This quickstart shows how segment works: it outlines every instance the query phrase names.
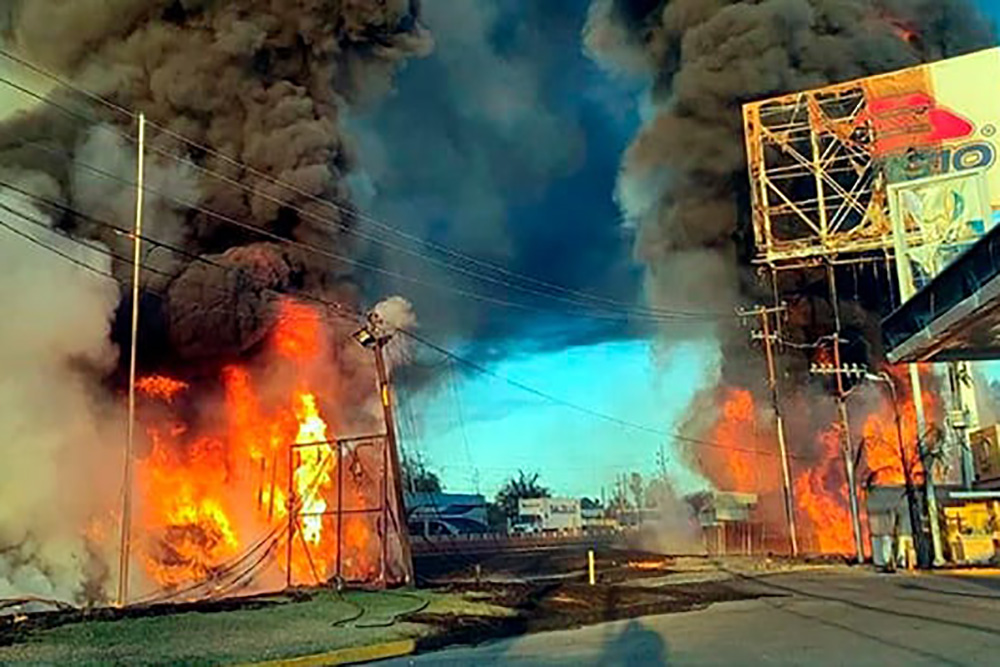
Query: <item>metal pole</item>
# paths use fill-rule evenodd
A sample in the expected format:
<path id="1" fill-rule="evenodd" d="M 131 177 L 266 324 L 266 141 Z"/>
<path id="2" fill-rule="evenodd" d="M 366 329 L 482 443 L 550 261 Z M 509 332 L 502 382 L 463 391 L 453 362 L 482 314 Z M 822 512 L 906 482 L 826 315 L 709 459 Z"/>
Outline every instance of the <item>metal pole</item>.
<path id="1" fill-rule="evenodd" d="M 294 454 L 295 450 L 294 445 L 289 444 L 288 467 L 288 481 L 287 504 L 288 521 L 287 530 L 286 565 L 286 588 L 291 588 L 293 580 L 292 569 L 293 543 L 295 528 L 295 514 L 297 511 L 296 506 L 294 486 Z"/>
<path id="2" fill-rule="evenodd" d="M 912 396 L 917 420 L 917 441 L 920 457 L 925 469 L 925 492 L 933 555 L 933 566 L 940 566 L 944 564 L 944 559 L 937 513 L 937 500 L 933 475 L 934 461 L 928 454 L 924 441 L 924 435 L 928 432 L 922 397 L 922 388 L 918 365 L 908 364 Z M 895 259 L 900 299 L 903 304 L 915 294 L 916 288 L 909 257 L 905 226 L 899 208 L 892 207 L 893 236 Z"/>
<path id="3" fill-rule="evenodd" d="M 915 544 L 922 532 L 921 528 L 920 514 L 915 491 L 910 463 L 905 446 L 905 441 L 902 424 L 902 418 L 900 413 L 898 392 L 893 379 L 888 373 L 882 372 L 876 377 L 889 387 L 893 404 L 899 449 L 904 476 L 904 482 L 911 527 L 911 534 Z"/>
<path id="4" fill-rule="evenodd" d="M 949 420 L 952 430 L 960 451 L 962 479 L 964 490 L 971 490 L 974 482 L 974 464 L 972 458 L 969 435 L 970 429 L 975 428 L 974 422 L 979 420 L 972 418 L 972 411 L 968 407 L 966 392 L 964 388 L 971 373 L 967 362 L 951 362 L 948 366 L 948 374 L 952 405 L 952 416 Z M 972 402 L 974 407 L 975 395 L 973 387 L 972 392 Z"/>
<path id="5" fill-rule="evenodd" d="M 123 500 L 120 533 L 119 564 L 119 574 L 117 594 L 117 604 L 120 608 L 128 603 L 132 492 L 132 462 L 134 446 L 135 424 L 135 387 L 137 356 L 137 337 L 141 272 L 141 241 L 144 203 L 144 160 L 145 138 L 145 116 L 141 112 L 138 117 L 138 140 L 136 198 L 133 244 L 133 270 L 132 293 L 131 333 L 129 376 L 127 433 L 124 467 Z"/>
<path id="6" fill-rule="evenodd" d="M 774 356 L 772 349 L 772 339 L 770 329 L 770 316 L 766 309 L 761 312 L 768 373 L 768 380 L 771 393 L 772 406 L 775 414 L 777 434 L 782 466 L 784 496 L 786 516 L 788 525 L 790 545 L 793 557 L 798 555 L 797 533 L 795 524 L 793 493 L 791 482 L 790 467 L 787 452 L 783 417 L 781 412 Z"/>
<path id="7" fill-rule="evenodd" d="M 386 448 L 389 460 L 383 459 L 389 465 L 384 471 L 386 483 L 388 480 L 387 470 L 391 468 L 395 501 L 398 513 L 405 512 L 405 506 L 401 485 L 401 475 L 391 397 L 391 390 L 383 353 L 383 349 L 387 339 L 383 338 L 377 341 L 374 349 L 378 382 L 386 429 Z M 403 563 L 405 584 L 413 582 L 413 567 L 409 539 L 404 518 L 400 517 L 398 531 Z M 384 519 L 383 554 L 384 566 L 387 565 L 388 527 L 387 517 L 388 511 L 388 485 L 383 483 L 383 507 L 386 515 Z M 386 573 L 383 568 L 383 578 Z"/>
<path id="8" fill-rule="evenodd" d="M 945 563 L 939 525 L 935 482 L 933 478 L 934 460 L 929 454 L 924 438 L 927 431 L 927 426 L 923 403 L 918 397 L 922 396 L 921 383 L 918 366 L 914 364 L 909 364 L 909 373 L 914 397 L 917 422 L 917 440 L 920 454 L 925 470 L 925 489 L 928 519 L 930 526 L 933 556 L 933 566 L 938 567 Z"/>
<path id="9" fill-rule="evenodd" d="M 836 376 L 837 394 L 837 405 L 842 431 L 842 443 L 852 524 L 853 528 L 857 562 L 861 564 L 864 560 L 863 547 L 855 475 L 853 451 L 850 433 L 850 425 L 847 411 L 841 364 L 840 346 L 841 338 L 841 322 L 839 308 L 839 300 L 836 285 L 835 271 L 831 262 L 826 265 L 832 305 L 835 320 L 834 349 L 834 363 L 837 370 Z"/>
<path id="10" fill-rule="evenodd" d="M 343 467 L 343 443 L 338 440 L 337 443 L 337 548 L 336 563 L 336 575 L 338 579 L 338 583 L 343 581 L 342 566 L 343 536 L 343 486 L 344 482 Z"/>

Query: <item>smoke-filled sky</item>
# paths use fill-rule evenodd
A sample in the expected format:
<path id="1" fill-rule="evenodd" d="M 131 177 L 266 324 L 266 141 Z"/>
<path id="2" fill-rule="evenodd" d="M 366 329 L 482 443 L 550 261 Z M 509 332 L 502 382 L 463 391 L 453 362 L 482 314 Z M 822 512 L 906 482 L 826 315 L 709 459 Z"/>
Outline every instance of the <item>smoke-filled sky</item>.
<path id="1" fill-rule="evenodd" d="M 358 113 L 349 125 L 360 138 L 359 160 L 364 171 L 351 179 L 354 197 L 365 210 L 410 232 L 543 280 L 629 302 L 637 302 L 641 274 L 631 260 L 632 239 L 622 228 L 620 211 L 613 198 L 619 158 L 638 125 L 636 85 L 611 79 L 583 53 L 580 37 L 589 0 L 462 2 L 431 0 L 423 3 L 423 19 L 434 36 L 435 49 L 430 57 L 411 61 L 399 75 L 394 93 L 371 113 Z M 403 291 L 414 302 L 424 325 L 443 335 L 457 333 L 467 352 L 478 357 L 634 336 L 643 333 L 620 323 L 557 316 L 569 306 L 446 271 L 420 259 L 372 250 L 372 257 L 393 269 L 438 286 L 424 288 L 398 279 L 375 282 L 372 291 Z M 547 314 L 470 299 L 439 288 L 441 284 L 503 300 L 525 302 Z"/>
<path id="2" fill-rule="evenodd" d="M 465 374 L 460 381 L 464 415 L 458 416 L 454 393 L 447 387 L 414 402 L 414 412 L 423 413 L 419 437 L 408 437 L 410 445 L 425 455 L 451 489 L 469 490 L 476 481 L 469 467 L 478 469 L 479 489 L 488 494 L 519 469 L 541 472 L 542 481 L 559 494 L 596 495 L 602 486 L 610 485 L 616 473 L 638 469 L 647 474 L 655 471 L 655 457 L 662 438 L 589 417 L 526 394 L 495 379 Z M 653 354 L 648 340 L 614 342 L 590 339 L 585 347 L 517 355 L 494 366 L 499 374 L 596 410 L 658 429 L 673 430 L 692 395 L 716 373 L 717 354 L 711 345 L 679 348 L 666 363 Z M 638 127 L 638 110 L 626 104 L 643 96 L 628 93 L 628 82 L 577 74 L 577 87 L 564 102 L 569 108 L 586 109 L 595 101 L 601 101 L 600 110 L 626 105 L 626 113 L 596 116 L 599 122 L 583 128 L 588 147 L 585 168 L 565 177 L 552 180 L 551 190 L 570 190 L 583 210 L 612 212 L 584 217 L 610 237 L 614 226 L 607 223 L 617 212 L 611 198 L 624 145 Z M 524 207 L 528 221 L 546 221 L 546 235 L 572 234 L 578 218 L 566 219 L 558 198 L 549 196 Z M 611 244 L 602 248 L 596 265 L 615 266 L 629 251 L 620 244 Z M 532 347 L 540 329 L 530 325 L 515 332 L 508 347 Z M 533 263 L 526 271 L 548 270 L 553 280 L 572 282 L 573 273 L 558 273 L 565 260 L 559 257 L 555 265 Z M 979 8 L 1000 23 L 1000 1 L 978 0 Z M 584 20 L 586 2 L 573 3 L 577 25 Z M 696 485 L 697 481 L 678 463 L 675 469 L 681 479 Z M 623 329 L 602 329 L 600 333 L 613 339 Z M 581 56 L 577 56 L 578 73 L 590 67 Z M 579 44 L 569 43 L 574 55 L 579 53 Z M 563 331 L 576 328 L 566 320 Z M 986 372 L 1000 376 L 1000 367 Z M 600 139 L 608 132 L 615 140 Z"/>
<path id="3" fill-rule="evenodd" d="M 398 75 L 394 93 L 371 109 L 358 109 L 345 123 L 358 142 L 360 171 L 349 182 L 352 196 L 364 210 L 385 221 L 541 279 L 639 304 L 642 272 L 632 261 L 632 242 L 614 197 L 621 156 L 638 128 L 643 97 L 640 83 L 608 75 L 584 54 L 580 37 L 590 0 L 424 0 L 424 19 L 435 38 L 435 50 L 428 58 L 412 60 Z M 716 359 L 712 350 L 688 345 L 664 361 L 653 354 L 645 327 L 552 314 L 566 306 L 460 279 L 422 263 L 371 248 L 370 256 L 396 269 L 438 283 L 533 303 L 549 314 L 501 307 L 406 283 L 371 281 L 371 294 L 404 293 L 413 298 L 426 334 L 481 360 L 496 359 L 495 371 L 585 406 L 668 431 Z M 409 403 L 425 412 L 409 444 L 425 454 L 454 490 L 467 490 L 473 481 L 464 458 L 480 470 L 481 489 L 489 493 L 516 468 L 536 469 L 557 493 L 593 494 L 624 467 L 652 469 L 659 438 L 574 413 L 490 380 L 465 373 L 458 380 L 466 412 L 458 420 L 452 392 L 438 384 Z M 0 117 L 15 107 L 21 96 L 0 88 Z M 977 0 L 982 9 L 1000 22 L 1000 1 Z M 41 80 L 26 83 L 41 90 Z"/>

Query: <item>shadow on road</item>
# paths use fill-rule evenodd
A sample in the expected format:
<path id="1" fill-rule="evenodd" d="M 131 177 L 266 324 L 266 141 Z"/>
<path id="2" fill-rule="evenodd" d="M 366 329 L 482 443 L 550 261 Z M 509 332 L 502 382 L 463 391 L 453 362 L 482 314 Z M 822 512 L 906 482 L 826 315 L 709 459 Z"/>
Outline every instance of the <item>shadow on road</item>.
<path id="1" fill-rule="evenodd" d="M 603 665 L 616 665 L 629 666 L 636 665 L 663 666 L 668 665 L 668 647 L 666 642 L 660 634 L 645 627 L 640 621 L 634 619 L 629 621 L 621 632 L 607 643 L 598 661 L 593 664 Z"/>
<path id="2" fill-rule="evenodd" d="M 952 590 L 945 590 L 937 587 L 929 586 L 913 582 L 903 582 L 898 585 L 905 590 L 911 590 L 925 592 L 934 594 L 966 598 L 988 600 L 1000 602 L 1000 594 L 984 594 Z M 970 583 L 978 584 L 981 582 L 975 581 L 970 581 Z M 986 586 L 992 590 L 997 590 L 989 586 Z"/>
<path id="3" fill-rule="evenodd" d="M 893 641 L 877 634 L 866 632 L 846 624 L 823 618 L 819 616 L 792 609 L 787 606 L 787 602 L 783 603 L 773 602 L 766 599 L 762 599 L 764 603 L 780 611 L 808 620 L 812 621 L 824 626 L 834 628 L 871 640 L 880 644 L 906 652 L 922 658 L 928 659 L 938 664 L 960 667 L 965 664 L 953 660 L 942 654 L 932 652 L 899 642 Z"/>
<path id="4" fill-rule="evenodd" d="M 755 577 L 736 572 L 729 572 L 733 577 L 773 590 L 777 590 L 813 599 L 840 603 L 858 609 L 900 618 L 922 621 L 996 636 L 1000 636 L 1000 629 L 992 627 L 937 617 L 919 613 L 896 610 L 856 601 L 848 598 L 822 594 L 787 585 L 783 585 L 761 577 Z"/>

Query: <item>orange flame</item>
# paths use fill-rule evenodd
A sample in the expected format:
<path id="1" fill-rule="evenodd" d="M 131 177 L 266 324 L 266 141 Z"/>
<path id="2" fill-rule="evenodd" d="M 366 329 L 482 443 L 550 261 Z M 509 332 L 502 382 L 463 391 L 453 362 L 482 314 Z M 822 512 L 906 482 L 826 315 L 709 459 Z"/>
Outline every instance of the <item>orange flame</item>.
<path id="1" fill-rule="evenodd" d="M 758 484 L 754 451 L 758 444 L 754 438 L 756 409 L 752 393 L 746 389 L 726 388 L 724 391 L 721 417 L 711 435 L 712 441 L 727 449 L 721 457 L 722 465 L 717 467 L 716 476 L 720 478 L 718 482 L 728 490 L 739 492 L 756 492 Z"/>
<path id="2" fill-rule="evenodd" d="M 822 461 L 801 473 L 794 482 L 795 498 L 800 514 L 804 516 L 805 532 L 813 537 L 812 550 L 820 553 L 841 554 L 851 554 L 854 548 L 853 530 L 847 502 L 847 485 L 843 474 L 838 472 L 837 463 L 842 461 L 841 446 L 841 428 L 839 422 L 820 433 L 819 439 Z"/>
<path id="3" fill-rule="evenodd" d="M 320 354 L 323 328 L 320 313 L 310 306 L 286 300 L 280 303 L 277 328 L 274 334 L 273 340 L 276 352 L 287 359 L 298 361 L 306 361 L 314 359 Z"/>
<path id="4" fill-rule="evenodd" d="M 137 485 L 142 494 L 141 517 L 145 539 L 140 549 L 146 571 L 154 582 L 168 588 L 212 579 L 266 535 L 280 534 L 285 541 L 290 506 L 296 515 L 291 564 L 281 557 L 276 564 L 286 573 L 290 566 L 293 581 L 325 581 L 332 573 L 332 565 L 337 555 L 338 530 L 329 510 L 336 505 L 337 446 L 322 413 L 320 396 L 309 385 L 309 366 L 322 354 L 324 331 L 318 310 L 286 300 L 280 304 L 279 323 L 272 338 L 273 349 L 295 372 L 295 388 L 282 395 L 260 393 L 249 368 L 232 364 L 221 371 L 225 398 L 218 431 L 195 436 L 187 424 L 159 419 L 146 427 L 152 450 L 137 461 Z M 369 515 L 352 515 L 344 519 L 342 534 L 346 574 L 368 576 L 374 571 L 374 532 Z M 141 380 L 142 392 L 169 403 L 187 384 L 167 377 L 155 376 Z M 345 508 L 365 504 L 358 488 L 345 490 Z"/>
<path id="5" fill-rule="evenodd" d="M 164 376 L 158 375 L 144 377 L 136 381 L 136 388 L 142 393 L 148 396 L 160 399 L 168 403 L 170 403 L 178 393 L 188 388 L 187 383 Z"/>
<path id="6" fill-rule="evenodd" d="M 883 485 L 902 485 L 906 482 L 904 462 L 910 467 L 911 482 L 923 476 L 923 466 L 919 456 L 918 431 L 916 411 L 905 370 L 896 370 L 892 377 L 897 387 L 906 389 L 898 396 L 898 403 L 895 407 L 887 396 L 878 409 L 867 417 L 862 431 L 866 460 L 872 483 Z M 938 406 L 934 393 L 924 390 L 921 395 L 925 415 L 932 415 Z M 895 409 L 899 410 L 900 428 L 896 424 Z M 902 450 L 900 440 L 900 430 L 902 437 Z"/>

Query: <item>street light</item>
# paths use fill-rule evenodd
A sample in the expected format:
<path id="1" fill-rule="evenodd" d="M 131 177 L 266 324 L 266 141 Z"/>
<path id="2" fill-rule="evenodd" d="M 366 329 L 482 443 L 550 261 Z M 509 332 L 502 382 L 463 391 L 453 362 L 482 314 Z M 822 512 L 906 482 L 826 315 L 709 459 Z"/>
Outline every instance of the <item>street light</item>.
<path id="1" fill-rule="evenodd" d="M 911 528 L 915 541 L 922 532 L 918 533 L 918 526 L 922 524 L 914 486 L 912 472 L 908 456 L 906 451 L 899 402 L 898 390 L 894 380 L 888 372 L 884 371 L 875 374 L 865 367 L 858 364 L 843 365 L 839 370 L 831 364 L 813 364 L 810 371 L 815 374 L 831 374 L 840 373 L 861 380 L 867 380 L 881 383 L 888 386 L 891 396 L 895 420 L 900 459 L 903 470 L 905 488 L 910 518 Z M 917 447 L 922 461 L 924 449 L 918 433 Z"/>
<path id="2" fill-rule="evenodd" d="M 883 383 L 890 389 L 895 419 L 898 443 L 903 471 L 905 489 L 910 517 L 911 532 L 916 542 L 918 534 L 917 526 L 922 522 L 918 506 L 909 459 L 905 446 L 899 403 L 898 391 L 894 380 L 888 372 L 882 371 L 878 373 L 865 372 L 864 378 L 868 380 Z M 919 440 L 919 433 L 917 446 L 921 452 L 923 448 Z"/>

